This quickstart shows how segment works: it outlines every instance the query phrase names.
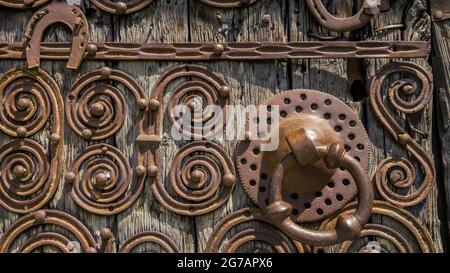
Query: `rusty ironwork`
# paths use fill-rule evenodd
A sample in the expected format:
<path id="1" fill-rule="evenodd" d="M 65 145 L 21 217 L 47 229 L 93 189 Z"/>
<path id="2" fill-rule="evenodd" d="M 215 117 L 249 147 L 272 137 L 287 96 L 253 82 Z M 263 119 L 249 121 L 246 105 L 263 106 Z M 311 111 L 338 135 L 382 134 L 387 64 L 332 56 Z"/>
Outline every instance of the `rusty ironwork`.
<path id="1" fill-rule="evenodd" d="M 246 208 L 230 214 L 221 220 L 217 225 L 206 246 L 204 252 L 209 253 L 234 253 L 239 252 L 240 248 L 251 242 L 262 242 L 272 247 L 277 253 L 302 253 L 310 251 L 308 247 L 299 242 L 290 239 L 268 221 L 262 210 L 255 208 Z M 252 223 L 252 226 L 246 225 Z"/>
<path id="2" fill-rule="evenodd" d="M 361 9 L 354 15 L 350 17 L 346 18 L 339 18 L 332 15 L 328 11 L 324 5 L 321 0 L 306 0 L 307 5 L 311 13 L 318 23 L 324 27 L 331 30 L 338 32 L 343 32 L 355 30 L 359 29 L 368 24 L 373 17 L 377 15 L 382 11 L 390 10 L 390 0 L 373 1 L 369 0 L 365 0 L 362 5 Z"/>
<path id="3" fill-rule="evenodd" d="M 104 67 L 88 73 L 81 77 L 74 85 L 69 93 L 66 101 L 67 105 L 66 112 L 67 121 L 71 128 L 79 135 L 88 140 L 100 140 L 111 136 L 116 133 L 123 125 L 127 111 L 127 102 L 121 91 L 110 83 L 112 82 L 121 84 L 129 89 L 134 96 L 135 101 L 140 111 L 136 114 L 140 130 L 142 130 L 148 102 L 142 88 L 133 77 L 119 70 Z"/>
<path id="4" fill-rule="evenodd" d="M 377 250 L 382 253 L 392 250 L 402 253 L 413 253 L 415 252 L 430 253 L 436 252 L 433 241 L 426 227 L 415 217 L 407 211 L 382 201 L 374 201 L 374 205 L 372 209 L 372 213 L 373 217 L 382 217 L 383 225 L 379 224 L 368 224 L 362 229 L 360 239 L 352 241 L 347 241 L 337 245 L 328 247 L 319 247 L 314 249 L 315 252 L 339 252 L 343 253 L 352 252 L 368 252 L 367 246 L 358 250 L 359 242 L 366 240 L 375 241 L 381 243 L 381 248 Z M 333 229 L 336 225 L 337 217 L 325 220 L 321 225 L 320 230 L 328 230 Z M 353 213 L 357 207 L 357 203 L 352 203 L 339 213 L 339 215 L 347 215 Z M 383 247 L 388 245 L 391 247 Z"/>
<path id="5" fill-rule="evenodd" d="M 51 0 L 0 0 L 0 6 L 9 7 L 7 8 L 24 9 L 29 9 L 38 7 L 48 3 Z"/>
<path id="6" fill-rule="evenodd" d="M 15 139 L 11 140 L 0 147 L 0 205 L 8 210 L 18 213 L 27 213 L 42 208 L 54 195 L 58 187 L 62 164 L 64 131 L 63 108 L 63 102 L 58 85 L 44 70 L 15 69 L 8 72 L 0 79 L 0 130 Z M 27 138 L 40 131 L 49 120 L 50 114 L 52 118 L 47 152 L 44 146 L 31 139 Z"/>
<path id="7" fill-rule="evenodd" d="M 201 2 L 210 6 L 221 8 L 236 8 L 248 6 L 260 0 L 198 0 Z"/>
<path id="8" fill-rule="evenodd" d="M 178 253 L 180 252 L 176 244 L 166 235 L 162 233 L 158 232 L 145 232 L 138 234 L 129 239 L 125 242 L 123 244 L 120 248 L 119 253 L 131 253 L 135 249 L 142 245 L 150 243 L 158 245 L 164 250 L 168 253 Z"/>
<path id="9" fill-rule="evenodd" d="M 171 84 L 179 79 L 192 76 L 192 80 L 177 85 L 174 88 L 165 111 L 168 118 L 172 125 L 184 135 L 190 139 L 208 139 L 220 132 L 227 119 L 226 105 L 229 105 L 229 97 L 231 90 L 229 86 L 222 77 L 206 67 L 198 65 L 180 65 L 170 69 L 162 75 L 154 87 L 149 102 L 149 107 L 151 111 L 150 126 L 150 134 L 160 135 L 161 120 L 160 116 L 164 114 L 161 105 L 164 93 Z M 178 117 L 174 108 L 181 105 L 186 106 L 187 110 L 202 114 L 198 117 L 192 114 L 191 118 L 195 125 L 186 127 L 180 127 L 182 117 Z M 212 112 L 211 107 L 209 107 L 215 105 L 220 106 L 222 110 L 220 114 Z"/>
<path id="10" fill-rule="evenodd" d="M 337 43 L 333 41 L 307 41 L 303 42 L 253 42 L 231 43 L 146 43 L 142 44 L 134 43 L 101 43 L 91 42 L 83 55 L 85 60 L 120 61 L 216 61 L 220 60 L 251 61 L 275 59 L 332 58 L 378 58 L 427 57 L 429 52 L 428 42 L 388 41 L 361 41 L 357 42 L 343 41 Z M 44 60 L 69 60 L 71 52 L 72 44 L 63 42 L 45 42 L 40 44 L 40 58 Z M 15 59 L 20 60 L 25 58 L 25 43 L 0 43 L 0 59 Z M 215 47 L 223 47 L 224 51 L 219 54 L 214 51 Z"/>
<path id="11" fill-rule="evenodd" d="M 132 171 L 127 158 L 116 148 L 107 144 L 95 144 L 87 148 L 76 158 L 71 167 L 69 172 L 66 173 L 65 178 L 67 182 L 73 184 L 71 195 L 74 201 L 82 208 L 92 213 L 103 215 L 113 215 L 123 211 L 132 205 L 139 196 L 143 189 L 146 176 L 146 169 L 143 164 L 138 166 Z"/>
<path id="12" fill-rule="evenodd" d="M 155 0 L 143 0 L 121 1 L 117 1 L 117 2 L 109 0 L 89 0 L 89 1 L 100 9 L 104 11 L 109 13 L 121 15 L 126 14 L 130 14 L 138 11 L 141 10 L 146 7 L 154 1 Z"/>
<path id="13" fill-rule="evenodd" d="M 396 110 L 407 115 L 423 111 L 430 101 L 432 97 L 432 80 L 428 73 L 419 65 L 411 63 L 396 63 L 398 62 L 385 65 L 380 69 L 372 80 L 370 88 L 370 99 L 373 110 L 379 120 L 399 144 L 408 151 L 409 155 L 413 158 L 420 164 L 423 175 L 422 182 L 419 187 L 415 188 L 411 187 L 416 183 L 416 172 L 411 162 L 407 158 L 394 157 L 388 158 L 379 163 L 375 177 L 375 181 L 378 191 L 384 199 L 395 205 L 403 207 L 416 205 L 422 202 L 429 195 L 435 184 L 435 172 L 433 163 L 427 154 L 413 138 L 401 127 L 390 113 L 383 98 L 383 87 L 386 81 L 390 80 L 389 76 L 400 74 L 403 76 L 389 85 L 389 89 L 388 100 Z M 396 190 L 410 190 L 404 194 Z"/>
<path id="14" fill-rule="evenodd" d="M 78 220 L 72 216 L 64 212 L 60 211 L 45 209 L 32 212 L 16 220 L 3 234 L 0 240 L 0 253 L 17 252 L 32 252 L 44 246 L 52 246 L 66 253 L 74 252 L 74 246 L 72 242 L 76 242 L 80 244 L 80 251 L 89 253 L 93 253 L 97 252 L 97 245 L 89 230 Z M 29 235 L 29 239 L 24 242 L 17 239 L 24 233 L 28 233 L 33 227 L 44 226 L 54 229 L 56 231 L 39 233 L 33 235 Z M 70 238 L 59 233 L 62 231 L 53 227 L 61 228 L 70 233 Z"/>
<path id="15" fill-rule="evenodd" d="M 260 150 L 264 140 L 255 138 L 250 141 L 243 141 L 237 146 L 236 163 L 241 182 L 250 198 L 260 207 L 264 208 L 268 205 L 270 196 L 270 183 L 275 170 L 279 162 L 291 149 L 287 140 L 282 136 L 292 130 L 303 127 L 313 131 L 313 135 L 317 135 L 317 141 L 324 145 L 337 141 L 343 144 L 350 156 L 357 158 L 364 169 L 368 170 L 370 143 L 363 125 L 351 108 L 335 97 L 325 93 L 316 91 L 299 89 L 285 92 L 260 103 L 260 105 L 268 107 L 266 113 L 259 112 L 257 118 L 247 120 L 247 128 L 254 127 L 263 119 L 271 120 L 274 124 L 273 118 L 279 118 L 280 122 L 279 128 L 269 128 L 268 134 L 279 132 L 280 142 L 277 151 L 271 152 L 264 152 Z M 293 160 L 286 172 L 284 186 L 282 190 L 283 199 L 293 206 L 292 219 L 298 222 L 313 222 L 321 220 L 345 206 L 356 194 L 356 184 L 353 178 L 347 170 L 328 170 L 323 164 L 317 163 L 307 166 L 301 167 Z M 273 112 L 273 106 L 279 106 L 279 113 Z M 303 183 L 298 183 L 299 179 Z"/>
<path id="16" fill-rule="evenodd" d="M 177 153 L 172 161 L 169 173 L 169 179 L 172 190 L 176 193 L 177 198 L 172 197 L 166 189 L 164 182 L 159 176 L 154 181 L 151 188 L 154 195 L 160 203 L 170 210 L 179 214 L 194 216 L 204 214 L 213 211 L 225 203 L 230 196 L 234 187 L 236 180 L 233 163 L 231 159 L 224 149 L 215 143 L 206 141 L 196 141 L 182 147 Z"/>
<path id="17" fill-rule="evenodd" d="M 88 22 L 82 11 L 78 7 L 60 2 L 53 2 L 34 14 L 27 27 L 23 44 L 23 48 L 29 69 L 40 67 L 41 43 L 45 31 L 48 27 L 57 23 L 64 24 L 72 30 L 73 36 L 70 46 L 70 53 L 68 57 L 68 61 L 67 68 L 72 69 L 78 69 L 82 62 L 85 54 L 86 48 L 88 46 L 89 36 Z"/>

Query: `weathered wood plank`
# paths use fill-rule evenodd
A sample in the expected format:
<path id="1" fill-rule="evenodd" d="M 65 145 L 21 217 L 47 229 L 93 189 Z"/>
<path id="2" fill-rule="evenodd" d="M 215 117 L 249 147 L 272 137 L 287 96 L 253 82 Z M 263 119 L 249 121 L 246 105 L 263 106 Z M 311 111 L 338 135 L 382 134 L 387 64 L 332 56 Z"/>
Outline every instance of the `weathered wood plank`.
<path id="1" fill-rule="evenodd" d="M 441 198 L 447 200 L 442 211 L 443 221 L 447 221 L 447 232 L 449 231 L 450 223 L 450 218 L 448 214 L 450 207 L 450 121 L 450 20 L 440 22 L 434 22 L 432 25 L 432 34 L 433 56 L 432 60 L 435 83 L 435 92 L 438 131 L 439 139 L 439 147 L 436 152 L 440 154 L 441 162 L 437 167 L 438 171 L 442 178 L 438 186 L 445 192 L 441 192 Z M 444 250 L 448 251 L 448 244 L 444 244 Z"/>

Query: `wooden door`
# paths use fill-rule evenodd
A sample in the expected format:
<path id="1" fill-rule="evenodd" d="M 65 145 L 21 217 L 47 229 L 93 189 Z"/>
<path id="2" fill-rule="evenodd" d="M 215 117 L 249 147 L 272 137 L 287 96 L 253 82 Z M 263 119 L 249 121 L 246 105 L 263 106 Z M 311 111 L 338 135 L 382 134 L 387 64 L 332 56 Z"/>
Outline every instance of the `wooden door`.
<path id="1" fill-rule="evenodd" d="M 55 178 L 55 194 L 44 204 L 14 209 L 7 199 L 30 200 L 30 196 L 2 196 L 4 205 L 0 209 L 0 236 L 14 241 L 4 251 L 23 251 L 22 245 L 30 245 L 30 239 L 50 231 L 58 232 L 76 241 L 80 240 L 93 251 L 105 250 L 105 242 L 109 241 L 108 251 L 115 252 L 128 247 L 133 237 L 146 232 L 139 242 L 150 241 L 135 248 L 134 252 L 163 252 L 177 250 L 184 252 L 205 252 L 213 240 L 219 240 L 220 252 L 240 232 L 271 234 L 267 240 L 251 240 L 233 250 L 241 252 L 267 252 L 280 251 L 281 242 L 286 242 L 287 251 L 356 252 L 366 250 L 375 243 L 379 251 L 444 252 L 448 245 L 448 167 L 448 136 L 447 129 L 449 81 L 448 52 L 448 20 L 433 20 L 430 3 L 434 0 L 392 1 L 389 9 L 374 17 L 363 27 L 348 32 L 335 32 L 319 25 L 304 0 L 259 0 L 233 8 L 220 8 L 210 4 L 218 1 L 182 0 L 172 1 L 154 0 L 139 11 L 128 14 L 112 14 L 100 8 L 103 1 L 66 1 L 78 6 L 85 15 L 89 31 L 89 41 L 99 43 L 170 43 L 287 42 L 322 41 L 339 43 L 343 41 L 425 41 L 436 58 L 284 58 L 252 60 L 191 60 L 148 60 L 142 61 L 85 58 L 78 70 L 66 69 L 67 60 L 41 60 L 41 71 L 55 81 L 59 94 L 54 93 L 55 103 L 37 100 L 54 106 L 39 132 L 26 136 L 46 149 L 43 161 L 61 164 L 61 170 Z M 370 156 L 369 173 L 375 193 L 375 206 L 365 235 L 355 242 L 315 248 L 294 241 L 266 221 L 256 218 L 233 226 L 221 237 L 216 231 L 230 219 L 223 221 L 229 214 L 255 205 L 247 195 L 236 172 L 236 154 L 237 140 L 223 140 L 208 144 L 174 139 L 170 136 L 171 124 L 165 111 L 179 86 L 196 77 L 179 77 L 166 84 L 162 78 L 176 73 L 181 64 L 181 70 L 205 67 L 214 74 L 215 81 L 227 86 L 230 92 L 226 98 L 233 105 L 257 105 L 277 94 L 294 89 L 314 89 L 334 96 L 349 106 L 363 123 L 370 139 Z M 170 170 L 180 165 L 180 152 L 200 147 L 226 152 L 217 159 L 238 179 L 233 190 L 213 211 L 196 214 L 196 209 L 177 205 L 177 201 L 184 202 L 172 188 L 167 191 L 175 201 L 164 204 L 155 195 L 156 178 L 170 189 L 172 179 L 178 179 L 183 173 Z M 395 109 L 389 101 L 388 85 L 399 79 L 399 73 L 389 76 L 383 87 L 381 96 L 391 116 L 426 154 L 418 158 L 413 157 L 379 120 L 370 101 L 370 85 L 384 66 L 394 62 L 407 62 L 415 64 L 435 79 L 436 89 L 431 89 L 432 97 L 422 108 L 409 114 Z M 96 183 L 108 183 L 113 172 L 120 183 L 132 183 L 116 205 L 83 202 L 73 189 L 83 178 L 83 164 L 107 154 L 120 170 L 109 169 L 109 177 L 100 177 Z M 106 77 L 107 88 L 116 100 L 99 107 L 101 111 L 117 111 L 112 115 L 119 127 L 106 124 L 105 133 L 72 124 L 82 123 L 73 100 L 82 103 L 81 92 L 91 92 L 80 87 L 89 73 Z M 0 73 L 6 83 L 11 69 L 28 69 L 24 57 L 3 58 L 5 45 L 24 40 L 28 23 L 40 7 L 21 9 L 0 6 Z M 414 181 L 405 188 L 394 188 L 395 192 L 407 195 L 419 190 L 423 183 L 433 184 L 430 192 L 414 205 L 399 205 L 395 198 L 385 198 L 376 187 L 376 175 L 382 172 L 380 165 L 390 158 L 397 161 L 403 158 L 409 161 L 397 180 L 405 180 L 415 172 Z M 139 138 L 151 124 L 153 118 L 160 121 L 156 176 L 151 176 L 142 159 L 149 155 L 140 151 L 140 145 L 155 145 L 155 140 Z M 337 1 L 325 0 L 323 5 L 337 17 L 348 17 L 361 7 L 363 1 L 341 0 Z M 71 42 L 73 32 L 62 25 L 48 27 L 43 42 Z M 63 218 L 67 223 L 69 215 L 79 220 L 71 230 L 44 225 L 42 221 L 53 217 L 54 211 L 65 212 Z M 12 239 L 4 234 L 20 221 L 21 217 L 34 217 L 39 223 Z M 158 86 L 162 93 L 157 108 L 160 114 L 149 117 L 142 111 L 141 98 L 151 103 Z M 1 179 L 7 181 L 11 166 L 6 160 L 20 151 L 2 148 Z M 20 137 L 17 129 L 13 138 L 2 130 L 0 137 L 1 147 L 12 147 L 10 141 Z M 245 127 L 246 117 L 238 113 L 227 124 Z M 51 137 L 59 127 L 63 145 L 55 145 Z M 0 111 L 7 111 L 6 94 L 11 90 L 4 89 Z M 59 247 L 44 245 L 34 251 L 53 252 Z M 431 174 L 426 171 L 420 160 L 431 161 Z M 82 229 L 82 224 L 88 234 L 73 237 L 73 231 Z M 90 167 L 94 168 L 106 162 L 93 160 Z M 91 54 L 95 49 L 88 46 L 87 55 Z M 63 149 L 58 158 L 55 149 Z M 38 112 L 46 110 L 35 105 Z M 42 215 L 43 208 L 50 210 Z M 248 210 L 241 217 L 248 217 Z M 0 5 L 12 1 L 0 1 Z M 310 228 L 318 228 L 319 222 Z"/>

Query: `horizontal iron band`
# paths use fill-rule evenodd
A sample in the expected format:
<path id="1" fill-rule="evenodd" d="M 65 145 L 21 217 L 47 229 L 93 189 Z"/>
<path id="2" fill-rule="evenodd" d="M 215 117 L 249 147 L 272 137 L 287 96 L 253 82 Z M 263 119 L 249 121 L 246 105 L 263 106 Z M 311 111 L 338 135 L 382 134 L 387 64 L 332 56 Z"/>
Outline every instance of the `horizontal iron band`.
<path id="1" fill-rule="evenodd" d="M 390 42 L 380 41 L 368 41 L 350 42 L 346 41 L 337 43 L 330 41 L 314 41 L 310 42 L 268 43 L 254 43 L 250 42 L 240 43 L 226 43 L 222 44 L 210 43 L 90 43 L 84 59 L 91 60 L 110 60 L 133 61 L 145 60 L 150 61 L 197 61 L 220 60 L 234 60 L 245 61 L 275 59 L 329 58 L 375 58 L 428 57 L 429 50 L 427 42 L 417 42 L 395 41 Z M 69 59 L 71 47 L 70 43 L 46 42 L 41 44 L 41 60 L 65 60 Z M 25 59 L 25 44 L 21 42 L 14 43 L 0 43 L 0 59 Z"/>

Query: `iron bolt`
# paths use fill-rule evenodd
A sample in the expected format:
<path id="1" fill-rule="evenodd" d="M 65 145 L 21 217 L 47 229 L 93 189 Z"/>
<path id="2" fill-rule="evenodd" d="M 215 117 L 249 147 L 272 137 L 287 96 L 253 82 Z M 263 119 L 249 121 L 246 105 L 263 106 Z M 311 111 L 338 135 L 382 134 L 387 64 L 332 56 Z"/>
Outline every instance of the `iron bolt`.
<path id="1" fill-rule="evenodd" d="M 17 106 L 18 110 L 23 111 L 27 110 L 31 105 L 31 101 L 29 99 L 25 98 L 22 98 L 17 101 Z"/>
<path id="2" fill-rule="evenodd" d="M 221 54 L 225 51 L 225 47 L 224 45 L 220 43 L 217 43 L 213 45 L 213 50 L 215 54 Z"/>
<path id="3" fill-rule="evenodd" d="M 96 53 L 98 50 L 97 46 L 94 44 L 90 44 L 86 47 L 88 48 L 86 49 L 89 55 L 96 55 Z"/>
<path id="4" fill-rule="evenodd" d="M 149 175 L 153 177 L 154 177 L 158 174 L 158 170 L 159 171 L 157 166 L 152 164 L 149 168 Z"/>
<path id="5" fill-rule="evenodd" d="M 86 129 L 82 130 L 82 137 L 86 139 L 90 139 L 92 137 L 93 133 L 90 129 Z"/>
<path id="6" fill-rule="evenodd" d="M 117 2 L 116 5 L 116 9 L 118 14 L 124 14 L 126 11 L 128 7 L 126 3 L 124 2 Z"/>
<path id="7" fill-rule="evenodd" d="M 61 138 L 59 134 L 53 133 L 55 134 L 50 135 L 50 137 L 49 138 L 52 143 L 55 144 L 59 143 L 60 139 Z"/>
<path id="8" fill-rule="evenodd" d="M 18 137 L 25 137 L 27 133 L 27 129 L 26 128 L 21 126 L 22 127 L 18 127 L 16 131 Z"/>
<path id="9" fill-rule="evenodd" d="M 221 86 L 219 90 L 220 95 L 224 98 L 230 97 L 229 96 L 231 91 L 230 87 L 226 86 Z"/>
<path id="10" fill-rule="evenodd" d="M 222 179 L 223 182 L 226 187 L 230 187 L 234 186 L 236 182 L 236 178 L 233 174 L 229 173 L 228 173 L 224 175 Z"/>
<path id="11" fill-rule="evenodd" d="M 155 99 L 151 99 L 149 102 L 149 106 L 151 110 L 155 110 L 159 109 L 160 105 L 160 102 L 159 101 Z"/>
<path id="12" fill-rule="evenodd" d="M 66 182 L 71 183 L 73 183 L 76 179 L 76 174 L 73 172 L 68 172 L 65 174 L 65 178 Z"/>
<path id="13" fill-rule="evenodd" d="M 13 175 L 17 178 L 21 178 L 26 175 L 27 169 L 21 164 L 17 164 L 13 169 Z"/>
<path id="14" fill-rule="evenodd" d="M 34 219 L 39 223 L 41 223 L 45 221 L 46 217 L 46 212 L 43 210 L 38 210 L 33 213 Z"/>
<path id="15" fill-rule="evenodd" d="M 441 19 L 443 16 L 443 11 L 441 10 L 436 10 L 434 13 L 434 17 L 437 19 Z"/>
<path id="16" fill-rule="evenodd" d="M 146 172 L 146 168 L 142 165 L 138 165 L 135 169 L 136 174 L 138 177 L 142 177 L 145 173 Z"/>

